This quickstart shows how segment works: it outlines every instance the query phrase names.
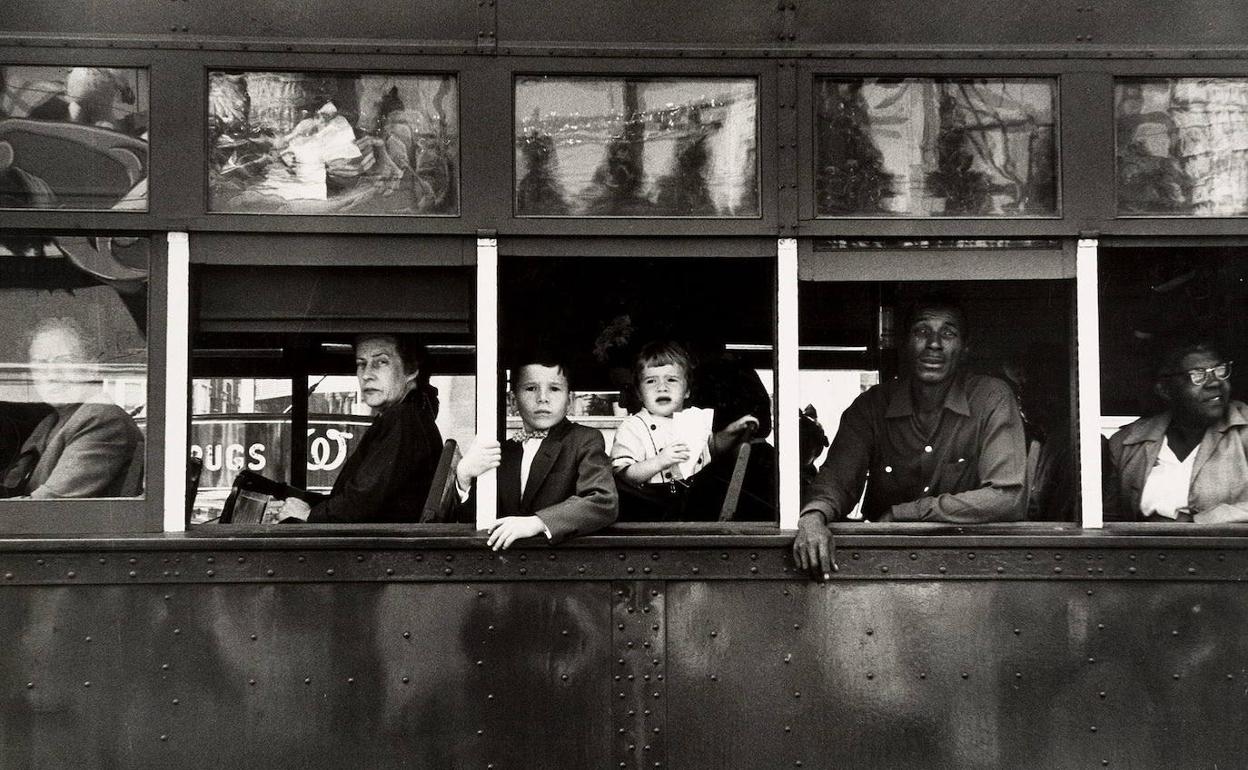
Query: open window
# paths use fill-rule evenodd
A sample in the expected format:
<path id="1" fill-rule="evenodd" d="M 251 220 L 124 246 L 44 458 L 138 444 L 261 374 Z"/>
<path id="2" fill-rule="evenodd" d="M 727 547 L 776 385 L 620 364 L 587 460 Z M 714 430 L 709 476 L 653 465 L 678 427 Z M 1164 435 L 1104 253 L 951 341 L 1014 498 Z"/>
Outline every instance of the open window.
<path id="1" fill-rule="evenodd" d="M 1073 245 L 1049 241 L 817 240 L 806 244 L 800 256 L 800 316 L 799 341 L 802 482 L 804 495 L 824 464 L 837 461 L 828 448 L 840 428 L 844 411 L 872 387 L 907 382 L 910 374 L 906 317 L 917 303 L 935 299 L 959 306 L 965 316 L 960 334 L 964 349 L 956 372 L 990 376 L 1007 388 L 1023 424 L 1027 496 L 1026 519 L 1077 521 L 1077 501 L 1073 401 L 1074 352 Z M 869 474 L 898 472 L 883 459 L 873 438 Z M 864 519 L 862 488 L 856 502 L 847 502 L 842 518 Z M 905 503 L 929 493 L 925 479 L 905 498 L 884 502 Z M 934 440 L 916 451 L 932 453 Z M 940 474 L 925 468 L 926 479 Z"/>
<path id="2" fill-rule="evenodd" d="M 1242 246 L 1200 246 L 1177 243 L 1119 244 L 1099 248 L 1101 392 L 1100 428 L 1105 447 L 1105 521 L 1180 521 L 1223 505 L 1226 516 L 1206 523 L 1240 521 L 1238 510 L 1248 510 L 1248 491 L 1245 487 L 1240 442 L 1243 390 L 1235 371 L 1238 362 L 1248 360 L 1243 306 L 1248 296 L 1248 254 Z M 1181 431 L 1172 431 L 1176 423 L 1200 427 L 1185 444 Z M 1182 480 L 1170 483 L 1178 497 L 1168 496 L 1166 480 L 1175 477 Z M 1196 377 L 1187 371 L 1199 367 Z"/>
<path id="3" fill-rule="evenodd" d="M 217 522 L 241 472 L 248 471 L 275 482 L 322 495 L 329 494 L 381 410 L 369 407 L 369 389 L 356 377 L 356 343 L 369 335 L 402 336 L 424 347 L 421 387 L 441 438 L 466 443 L 475 432 L 475 386 L 471 308 L 473 269 L 466 267 L 273 267 L 198 265 L 192 275 L 195 320 L 191 348 L 191 404 L 190 463 L 201 466 L 189 523 Z M 419 521 L 419 516 L 389 510 L 359 515 L 363 521 Z M 425 500 L 412 500 L 402 510 L 420 510 Z M 442 446 L 420 448 L 438 456 Z M 410 472 L 394 463 L 393 473 Z"/>
<path id="4" fill-rule="evenodd" d="M 621 521 L 776 521 L 777 499 L 773 401 L 775 362 L 775 246 L 755 257 L 605 256 L 506 256 L 500 260 L 500 360 L 503 367 L 513 366 L 536 348 L 555 352 L 569 366 L 574 393 L 568 419 L 601 430 L 612 458 L 621 495 Z M 681 404 L 662 420 L 650 420 L 638 377 L 638 356 L 649 343 L 669 343 L 691 362 L 690 371 L 677 364 L 689 387 L 674 386 L 669 404 Z M 622 478 L 620 430 L 629 420 L 639 420 L 648 451 L 629 460 L 642 460 L 658 454 L 669 439 L 689 442 L 691 458 L 636 485 L 638 495 L 663 492 L 662 500 L 630 498 L 629 483 Z M 500 400 L 508 436 L 521 429 L 522 420 L 513 402 Z M 711 437 L 749 414 L 758 425 L 718 442 Z M 703 465 L 695 463 L 711 440 L 715 442 Z M 516 372 L 507 370 L 501 382 L 506 384 Z M 693 417 L 706 422 L 698 428 Z"/>

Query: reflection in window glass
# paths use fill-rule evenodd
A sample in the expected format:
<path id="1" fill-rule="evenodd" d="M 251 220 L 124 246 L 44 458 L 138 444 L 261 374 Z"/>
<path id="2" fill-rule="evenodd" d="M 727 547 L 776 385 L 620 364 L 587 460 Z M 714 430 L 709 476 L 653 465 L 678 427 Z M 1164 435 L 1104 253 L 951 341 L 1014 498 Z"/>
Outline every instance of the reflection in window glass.
<path id="1" fill-rule="evenodd" d="M 37 237 L 0 231 L 0 328 L 6 330 L 0 336 L 0 497 L 47 498 L 137 497 L 143 490 L 147 368 L 146 322 L 148 278 L 148 240 L 133 238 Z"/>
<path id="2" fill-rule="evenodd" d="M 1117 134 L 1118 213 L 1123 214 L 1149 214 L 1199 216 L 1241 216 L 1248 212 L 1248 79 L 1208 78 L 1173 78 L 1169 79 L 1120 79 L 1115 82 L 1115 111 Z"/>
<path id="3" fill-rule="evenodd" d="M 819 79 L 815 86 L 816 125 L 815 130 L 817 215 L 824 216 L 1054 216 L 1057 212 L 1055 121 L 1056 86 L 1052 79 Z"/>
<path id="4" fill-rule="evenodd" d="M 457 215 L 459 139 L 457 85 L 453 76 L 340 73 L 213 71 L 209 80 L 209 205 L 210 211 L 309 214 L 404 215 Z"/>
<path id="5" fill-rule="evenodd" d="M 29 66 L 0 65 L 0 208 L 71 209 L 147 211 L 149 89 L 147 70 L 131 68 Z"/>
<path id="6" fill-rule="evenodd" d="M 520 216 L 755 217 L 759 215 L 757 136 L 757 85 L 754 79 L 667 78 L 655 79 L 525 77 L 517 80 L 515 96 L 516 166 L 515 212 Z"/>

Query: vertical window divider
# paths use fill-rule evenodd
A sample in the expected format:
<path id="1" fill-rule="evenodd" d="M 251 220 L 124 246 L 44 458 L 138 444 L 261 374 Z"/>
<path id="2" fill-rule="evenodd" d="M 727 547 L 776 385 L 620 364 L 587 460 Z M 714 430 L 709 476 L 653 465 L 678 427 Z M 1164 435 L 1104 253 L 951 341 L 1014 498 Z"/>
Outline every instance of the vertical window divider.
<path id="1" fill-rule="evenodd" d="M 164 376 L 165 380 L 164 463 L 163 523 L 165 532 L 181 532 L 186 530 L 186 512 L 189 392 L 189 313 L 190 297 L 189 274 L 189 238 L 187 232 L 168 232 L 167 237 L 167 310 L 164 322 L 165 346 Z"/>
<path id="2" fill-rule="evenodd" d="M 1081 499 L 1081 519 L 1083 528 L 1098 529 L 1103 527 L 1101 447 L 1099 422 L 1101 397 L 1099 349 L 1100 329 L 1098 282 L 1098 241 L 1094 238 L 1079 238 L 1076 255 L 1076 298 L 1079 434 L 1079 460 Z"/>
<path id="3" fill-rule="evenodd" d="M 498 252 L 497 237 L 477 237 L 476 294 L 476 436 L 495 437 L 499 435 L 498 414 L 498 359 L 499 341 Z M 476 527 L 480 530 L 489 528 L 497 519 L 497 472 L 488 472 L 476 479 Z"/>
<path id="4" fill-rule="evenodd" d="M 776 358 L 777 376 L 776 420 L 779 467 L 779 525 L 781 530 L 796 530 L 800 511 L 800 450 L 798 426 L 792 414 L 799 410 L 799 359 L 798 254 L 796 238 L 779 238 L 777 245 L 777 312 Z"/>

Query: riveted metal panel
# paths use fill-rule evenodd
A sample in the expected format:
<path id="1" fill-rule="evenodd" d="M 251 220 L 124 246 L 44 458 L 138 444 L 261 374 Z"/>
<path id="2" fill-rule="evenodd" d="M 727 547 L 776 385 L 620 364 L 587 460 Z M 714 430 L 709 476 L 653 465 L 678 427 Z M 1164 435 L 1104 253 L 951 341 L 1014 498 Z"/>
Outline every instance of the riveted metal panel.
<path id="1" fill-rule="evenodd" d="M 611 684 L 616 693 L 612 705 L 612 721 L 615 727 L 613 766 L 636 769 L 665 767 L 667 702 L 664 600 L 661 583 L 653 581 L 612 582 L 613 601 L 612 630 L 615 659 Z"/>
<path id="2" fill-rule="evenodd" d="M 187 34 L 197 36 L 224 36 L 398 40 L 476 41 L 476 6 L 452 0 L 369 0 L 366 9 L 357 4 L 318 0 L 259 0 L 243 4 L 222 0 L 175 0 L 157 3 L 80 0 L 45 2 L 41 0 L 9 0 L 0 23 L 0 31 L 57 34 Z"/>
<path id="3" fill-rule="evenodd" d="M 608 0 L 588 6 L 570 7 L 554 4 L 498 0 L 498 37 L 500 45 L 552 42 L 614 43 L 618 44 L 681 43 L 697 47 L 726 46 L 775 45 L 779 42 L 784 3 L 753 0 L 726 0 L 714 3 L 680 2 L 676 0 Z"/>
<path id="4" fill-rule="evenodd" d="M 607 708 L 610 601 L 605 584 L 506 586 L 503 591 L 469 584 L 427 586 L 302 584 L 206 586 L 87 586 L 0 591 L 0 635 L 7 651 L 0 669 L 0 725 L 6 767 L 487 767 L 603 767 L 608 739 L 606 721 L 585 718 Z"/>
<path id="5" fill-rule="evenodd" d="M 736 768 L 825 767 L 956 768 L 1237 766 L 1245 749 L 1241 732 L 1232 729 L 1248 708 L 1243 683 L 1248 642 L 1239 631 L 1248 608 L 1237 585 L 1096 586 L 1086 583 L 977 584 L 924 582 L 876 584 L 759 584 L 680 582 L 667 585 L 669 713 L 681 715 L 678 728 L 669 729 L 668 756 L 672 765 Z"/>

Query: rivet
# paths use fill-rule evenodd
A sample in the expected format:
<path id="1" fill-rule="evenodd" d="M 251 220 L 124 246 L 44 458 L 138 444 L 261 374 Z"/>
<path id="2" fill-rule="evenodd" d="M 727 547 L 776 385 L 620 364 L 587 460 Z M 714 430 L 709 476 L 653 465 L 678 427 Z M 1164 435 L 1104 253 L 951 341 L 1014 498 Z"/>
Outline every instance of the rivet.
<path id="1" fill-rule="evenodd" d="M 403 631 L 402 635 L 404 639 L 410 639 L 411 637 L 410 631 Z"/>
<path id="2" fill-rule="evenodd" d="M 791 726 L 785 724 L 784 728 L 784 732 L 789 733 L 791 732 Z"/>
<path id="3" fill-rule="evenodd" d="M 961 678 L 965 680 L 969 678 L 969 673 L 967 672 L 962 672 L 961 674 Z"/>
<path id="4" fill-rule="evenodd" d="M 1172 675 L 1172 678 L 1175 680 L 1181 679 L 1180 674 L 1176 673 Z"/>
<path id="5" fill-rule="evenodd" d="M 700 571 L 699 567 L 695 566 L 691 567 L 691 572 L 694 574 L 698 574 Z"/>
<path id="6" fill-rule="evenodd" d="M 267 569 L 266 572 L 266 576 L 270 576 L 271 577 L 275 575 L 275 571 L 272 569 Z"/>
<path id="7" fill-rule="evenodd" d="M 335 570 L 332 568 L 325 569 L 328 576 L 332 576 L 335 574 Z"/>
<path id="8" fill-rule="evenodd" d="M 446 567 L 443 571 L 445 575 L 450 575 L 453 573 L 453 569 L 450 567 Z"/>
<path id="9" fill-rule="evenodd" d="M 568 677 L 569 678 L 567 674 L 563 674 L 562 676 L 561 674 L 561 680 L 564 681 L 568 681 Z"/>
<path id="10" fill-rule="evenodd" d="M 1026 553 L 1025 555 L 1025 559 L 1028 560 L 1032 560 L 1033 558 L 1033 554 L 1031 553 Z"/>
<path id="11" fill-rule="evenodd" d="M 445 556 L 445 562 L 453 562 L 455 558 L 453 554 L 449 554 Z M 524 560 L 526 558 L 524 554 L 521 554 L 521 560 Z"/>
<path id="12" fill-rule="evenodd" d="M 33 682 L 29 682 L 25 685 L 27 689 L 32 689 L 34 688 L 34 684 Z"/>
<path id="13" fill-rule="evenodd" d="M 1020 635 L 1021 633 L 1021 629 L 1019 628 L 1014 628 L 1012 632 L 1016 635 Z"/>
<path id="14" fill-rule="evenodd" d="M 919 678 L 922 679 L 926 679 L 927 674 L 925 673 L 927 672 L 920 672 L 919 674 Z"/>
<path id="15" fill-rule="evenodd" d="M 170 664 L 166 663 L 164 663 L 160 666 L 161 670 L 162 670 L 166 671 L 170 669 Z"/>
<path id="16" fill-rule="evenodd" d="M 91 682 L 89 681 L 84 681 L 83 684 L 84 687 L 88 687 L 88 689 L 91 685 Z"/>
<path id="17" fill-rule="evenodd" d="M 1177 636 L 1179 635 L 1179 631 L 1177 629 L 1171 631 L 1172 636 Z"/>
<path id="18" fill-rule="evenodd" d="M 650 574 L 652 571 L 651 567 L 647 566 L 643 568 L 643 573 L 648 574 Z"/>
<path id="19" fill-rule="evenodd" d="M 626 568 L 626 572 L 630 574 L 632 574 L 636 571 L 634 567 L 630 566 Z M 523 572 L 523 567 L 521 571 Z"/>
<path id="20" fill-rule="evenodd" d="M 246 562 L 245 561 L 245 557 L 241 556 L 237 557 L 237 562 L 241 564 Z"/>
<path id="21" fill-rule="evenodd" d="M 215 571 L 211 569 L 207 570 L 206 569 L 206 574 L 208 577 L 212 577 L 215 575 Z M 331 575 L 332 574 L 332 570 L 330 570 Z"/>
<path id="22" fill-rule="evenodd" d="M 860 554 L 857 552 L 852 552 L 851 555 L 851 559 L 856 560 L 860 559 Z"/>
<path id="23" fill-rule="evenodd" d="M 622 561 L 627 559 L 627 557 L 625 553 L 619 553 L 618 555 L 617 553 L 617 558 Z"/>
<path id="24" fill-rule="evenodd" d="M 365 558 L 363 555 L 358 555 L 356 556 L 356 560 L 359 564 L 360 563 L 364 562 Z"/>
<path id="25" fill-rule="evenodd" d="M 721 552 L 721 560 L 729 560 L 729 555 L 727 552 L 723 552 L 722 554 Z"/>
<path id="26" fill-rule="evenodd" d="M 938 568 L 939 572 L 943 574 L 947 572 L 947 568 L 943 565 Z"/>
<path id="27" fill-rule="evenodd" d="M 1234 679 L 1234 675 L 1229 673 L 1226 675 L 1226 679 L 1228 680 L 1232 680 Z"/>
<path id="28" fill-rule="evenodd" d="M 180 704 L 180 700 L 177 698 L 173 698 L 171 701 L 172 705 L 176 705 L 175 706 Z"/>
<path id="29" fill-rule="evenodd" d="M 215 563 L 215 559 L 212 555 L 206 557 L 206 562 L 210 564 Z"/>
<path id="30" fill-rule="evenodd" d="M 710 632 L 710 636 L 713 637 L 717 637 L 718 633 L 718 632 L 713 630 Z"/>
<path id="31" fill-rule="evenodd" d="M 1089 596 L 1095 595 L 1093 589 L 1087 589 L 1086 594 Z"/>
<path id="32" fill-rule="evenodd" d="M 14 578 L 14 574 L 11 572 L 6 572 L 5 575 L 5 579 L 7 580 L 11 580 Z"/>
<path id="33" fill-rule="evenodd" d="M 394 569 L 392 568 L 388 568 L 384 571 L 386 575 L 390 576 L 394 575 Z M 477 571 L 480 572 L 480 570 Z"/>
<path id="34" fill-rule="evenodd" d="M 999 574 L 1006 572 L 1004 566 L 997 565 L 996 570 L 996 572 Z"/>
<path id="35" fill-rule="evenodd" d="M 1094 732 L 1093 733 L 1097 732 L 1097 728 L 1094 724 L 1093 726 L 1090 726 L 1090 732 Z"/>
<path id="36" fill-rule="evenodd" d="M 1087 663 L 1090 664 L 1094 664 L 1096 659 L 1092 657 L 1088 657 L 1090 658 L 1087 658 Z"/>
<path id="37" fill-rule="evenodd" d="M 423 560 L 423 555 L 418 553 L 414 555 L 414 561 L 418 562 L 422 562 Z"/>
<path id="38" fill-rule="evenodd" d="M 107 561 L 105 558 L 101 558 L 97 560 L 99 564 L 103 565 L 107 563 Z"/>
<path id="39" fill-rule="evenodd" d="M 800 623 L 795 623 L 793 626 L 794 630 L 800 630 L 801 626 Z"/>
<path id="40" fill-rule="evenodd" d="M 304 684 L 306 685 L 310 685 L 312 680 L 309 678 L 305 678 L 304 680 Z"/>
<path id="41" fill-rule="evenodd" d="M 1099 697 L 1103 699 L 1106 698 L 1107 694 L 1106 691 L 1100 691 L 1098 694 Z"/>
<path id="42" fill-rule="evenodd" d="M 67 572 L 67 577 L 71 579 L 75 578 L 76 576 L 76 572 L 71 570 Z"/>
<path id="43" fill-rule="evenodd" d="M 1133 574 L 1137 571 L 1136 567 L 1132 566 L 1128 567 L 1128 572 Z"/>
<path id="44" fill-rule="evenodd" d="M 1196 572 L 1196 568 L 1194 567 L 1188 567 L 1187 570 L 1188 574 L 1195 574 Z"/>
<path id="45" fill-rule="evenodd" d="M 656 589 L 651 589 L 650 594 L 652 597 L 656 597 L 659 595 L 659 591 Z"/>
<path id="46" fill-rule="evenodd" d="M 794 693 L 794 697 L 796 698 L 800 698 L 802 696 L 801 695 L 800 691 L 795 691 Z"/>
<path id="47" fill-rule="evenodd" d="M 128 577 L 133 578 L 137 577 L 137 572 L 136 572 L 132 570 L 128 572 Z"/>
<path id="48" fill-rule="evenodd" d="M 974 560 L 975 558 L 975 553 L 973 552 L 968 552 L 967 555 L 967 559 L 970 560 Z"/>
<path id="49" fill-rule="evenodd" d="M 167 735 L 163 734 L 159 736 L 159 740 L 162 741 L 167 741 L 168 737 Z"/>
<path id="50" fill-rule="evenodd" d="M 1021 679 L 1022 677 L 1022 673 L 1020 672 L 1015 672 L 1015 678 L 1017 679 Z"/>
<path id="51" fill-rule="evenodd" d="M 137 559 L 133 557 L 132 557 L 128 559 L 128 563 L 132 565 L 137 564 Z M 38 563 L 42 564 L 42 560 Z"/>
<path id="52" fill-rule="evenodd" d="M 254 679 L 249 679 L 248 682 L 248 684 L 253 686 L 256 684 L 256 680 Z"/>
<path id="53" fill-rule="evenodd" d="M 586 572 L 586 568 L 582 565 L 578 566 L 577 570 L 578 574 L 583 574 Z"/>
<path id="54" fill-rule="evenodd" d="M 865 677 L 869 680 L 873 680 L 874 678 L 874 673 L 867 673 Z"/>

